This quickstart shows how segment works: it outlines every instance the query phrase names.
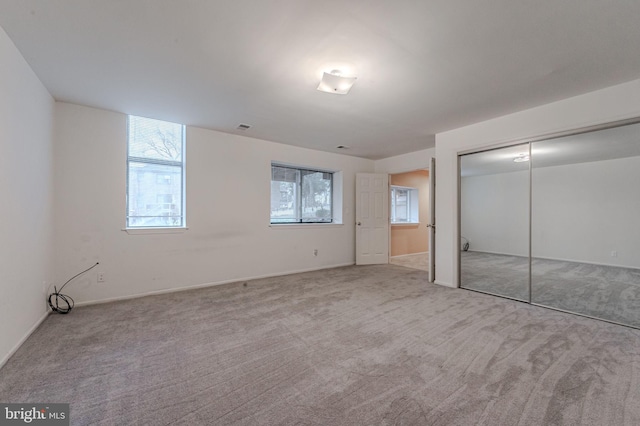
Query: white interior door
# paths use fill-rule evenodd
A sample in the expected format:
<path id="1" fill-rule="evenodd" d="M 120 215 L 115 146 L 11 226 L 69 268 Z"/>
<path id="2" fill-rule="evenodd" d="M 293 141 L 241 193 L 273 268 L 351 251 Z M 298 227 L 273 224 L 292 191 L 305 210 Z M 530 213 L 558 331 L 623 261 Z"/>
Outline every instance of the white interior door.
<path id="1" fill-rule="evenodd" d="M 389 260 L 389 195 L 388 174 L 357 173 L 356 178 L 356 265 L 379 264 L 387 264 Z"/>
<path id="2" fill-rule="evenodd" d="M 435 193 L 436 177 L 436 169 L 435 158 L 431 158 L 429 172 L 429 223 L 427 224 L 429 231 L 428 266 L 429 270 L 428 275 L 428 282 L 434 282 L 435 278 L 435 231 L 436 233 L 435 215 L 436 191 Z"/>

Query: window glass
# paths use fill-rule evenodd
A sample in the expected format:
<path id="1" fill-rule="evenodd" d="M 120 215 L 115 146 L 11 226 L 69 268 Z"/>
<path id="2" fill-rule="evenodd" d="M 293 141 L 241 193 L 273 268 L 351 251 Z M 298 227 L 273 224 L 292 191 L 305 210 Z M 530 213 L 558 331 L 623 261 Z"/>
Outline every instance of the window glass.
<path id="1" fill-rule="evenodd" d="M 127 201 L 127 227 L 184 227 L 184 125 L 139 117 L 129 116 L 128 150 Z"/>
<path id="2" fill-rule="evenodd" d="M 419 223 L 418 200 L 418 188 L 412 188 L 393 186 L 391 188 L 391 223 Z"/>
<path id="3" fill-rule="evenodd" d="M 273 164 L 272 168 L 271 185 L 271 223 L 329 223 L 333 221 L 332 201 L 333 195 L 333 174 L 329 172 L 305 169 Z"/>
<path id="4" fill-rule="evenodd" d="M 141 117 L 129 116 L 129 156 L 160 160 L 176 161 L 181 162 L 182 160 L 184 125 Z"/>

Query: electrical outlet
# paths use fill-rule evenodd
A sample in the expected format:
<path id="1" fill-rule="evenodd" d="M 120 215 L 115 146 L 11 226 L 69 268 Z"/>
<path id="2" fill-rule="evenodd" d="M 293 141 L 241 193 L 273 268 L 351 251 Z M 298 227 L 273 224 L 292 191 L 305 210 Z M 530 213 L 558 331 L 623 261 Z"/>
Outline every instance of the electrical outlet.
<path id="1" fill-rule="evenodd" d="M 105 282 L 105 273 L 103 272 L 98 272 L 97 275 L 97 281 L 98 283 L 102 283 Z"/>
<path id="2" fill-rule="evenodd" d="M 318 256 L 318 249 L 314 249 L 313 254 L 314 256 Z"/>
<path id="3" fill-rule="evenodd" d="M 611 251 L 611 257 L 617 257 L 617 251 Z"/>

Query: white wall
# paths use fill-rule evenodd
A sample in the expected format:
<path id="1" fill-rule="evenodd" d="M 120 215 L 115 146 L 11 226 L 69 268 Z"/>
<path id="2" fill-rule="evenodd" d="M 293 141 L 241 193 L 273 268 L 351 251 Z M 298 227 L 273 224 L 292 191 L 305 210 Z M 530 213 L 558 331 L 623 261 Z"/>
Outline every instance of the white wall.
<path id="1" fill-rule="evenodd" d="M 628 158 L 533 169 L 532 240 L 533 257 L 636 268 L 640 268 L 640 228 L 637 223 L 640 206 L 640 193 L 637 188 L 640 177 L 640 157 Z M 470 240 L 471 250 L 524 256 L 528 256 L 529 210 L 528 171 L 479 176 L 463 177 L 461 187 L 461 234 Z M 612 251 L 616 251 L 616 257 L 611 256 Z"/>
<path id="2" fill-rule="evenodd" d="M 528 256 L 529 248 L 529 171 L 519 171 L 509 173 L 464 177 L 461 182 L 461 235 L 469 241 L 471 251 L 479 251 L 520 256 Z"/>
<path id="3" fill-rule="evenodd" d="M 8 358 L 46 314 L 45 291 L 44 282 L 52 279 L 52 160 L 52 124 L 54 103 L 52 98 L 30 68 L 4 31 L 0 28 L 0 117 L 0 189 L 3 201 L 0 225 L 0 291 L 0 367 Z"/>
<path id="4" fill-rule="evenodd" d="M 435 148 L 430 148 L 410 153 L 378 160 L 375 161 L 375 173 L 389 173 L 391 174 L 407 172 L 417 170 L 430 168 L 430 159 L 435 156 Z"/>
<path id="5" fill-rule="evenodd" d="M 457 227 L 458 194 L 457 158 L 458 154 L 552 133 L 570 130 L 640 116 L 640 79 L 630 82 L 553 103 L 436 135 L 437 180 L 436 191 L 437 202 L 436 207 L 437 230 L 436 237 L 436 282 L 450 286 L 458 286 L 457 254 L 459 237 Z"/>
<path id="6" fill-rule="evenodd" d="M 315 151 L 192 127 L 187 127 L 186 165 L 187 229 L 184 233 L 131 235 L 122 230 L 125 224 L 126 146 L 126 115 L 60 102 L 56 106 L 55 156 L 56 162 L 56 276 L 60 281 L 99 261 L 100 266 L 68 286 L 69 294 L 79 302 L 99 301 L 179 288 L 351 264 L 355 262 L 354 197 L 356 172 L 372 172 L 375 164 L 371 160 Z M 343 171 L 343 225 L 291 226 L 269 227 L 271 161 Z M 97 269 L 105 273 L 106 283 L 96 284 Z M 313 249 L 319 249 L 318 257 L 313 256 Z"/>
<path id="7" fill-rule="evenodd" d="M 571 260 L 590 263 L 640 268 L 640 227 L 638 223 L 640 208 L 640 194 L 638 187 L 640 180 L 640 157 L 629 158 L 541 168 L 533 170 L 532 250 L 535 257 Z M 617 256 L 611 257 L 611 251 L 617 251 Z"/>

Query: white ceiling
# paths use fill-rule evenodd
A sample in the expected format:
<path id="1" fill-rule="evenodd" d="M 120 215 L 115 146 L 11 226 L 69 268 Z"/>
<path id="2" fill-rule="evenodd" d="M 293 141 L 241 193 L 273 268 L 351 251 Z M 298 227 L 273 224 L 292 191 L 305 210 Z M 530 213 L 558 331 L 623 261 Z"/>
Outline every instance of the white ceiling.
<path id="1" fill-rule="evenodd" d="M 627 81 L 640 78 L 640 0 L 547 0 L 525 1 L 501 0 L 376 0 L 364 1 L 252 0 L 218 1 L 206 0 L 0 0 L 0 23 L 55 99 L 305 147 L 376 159 L 432 147 L 436 133 Z M 359 77 L 349 95 L 334 95 L 316 91 L 322 72 L 337 68 L 354 72 Z M 252 125 L 248 131 L 235 130 L 240 122 Z M 351 145 L 350 151 L 337 151 L 336 145 Z"/>

